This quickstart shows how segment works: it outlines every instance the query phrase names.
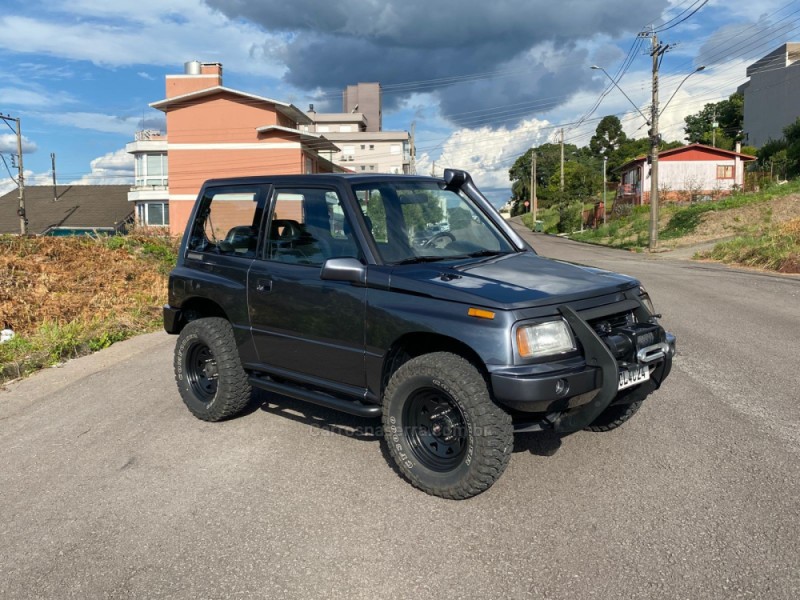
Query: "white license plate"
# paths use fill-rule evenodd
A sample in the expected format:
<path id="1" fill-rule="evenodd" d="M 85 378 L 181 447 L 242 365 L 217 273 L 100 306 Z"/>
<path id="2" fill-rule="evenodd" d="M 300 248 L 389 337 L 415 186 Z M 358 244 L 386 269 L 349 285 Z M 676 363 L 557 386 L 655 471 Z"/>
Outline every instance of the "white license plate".
<path id="1" fill-rule="evenodd" d="M 650 379 L 650 372 L 648 366 L 644 365 L 630 369 L 623 370 L 619 372 L 618 391 L 641 383 Z"/>

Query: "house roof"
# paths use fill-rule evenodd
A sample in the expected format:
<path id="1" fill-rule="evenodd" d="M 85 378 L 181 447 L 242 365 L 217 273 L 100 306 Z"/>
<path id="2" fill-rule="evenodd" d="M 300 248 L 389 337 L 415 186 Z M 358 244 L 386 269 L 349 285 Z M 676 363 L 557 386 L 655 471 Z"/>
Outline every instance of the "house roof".
<path id="1" fill-rule="evenodd" d="M 150 103 L 149 106 L 165 112 L 169 108 L 175 105 L 201 98 L 222 93 L 228 93 L 248 100 L 275 106 L 276 110 L 299 124 L 309 124 L 313 121 L 302 111 L 291 104 L 268 98 L 244 92 L 223 86 L 215 86 Z"/>
<path id="2" fill-rule="evenodd" d="M 697 143 L 693 143 L 682 147 L 666 150 L 659 152 L 659 159 L 687 152 L 698 152 L 728 159 L 732 159 L 738 157 L 744 161 L 756 160 L 757 157 L 737 152 L 722 149 Z M 631 160 L 618 167 L 616 171 L 622 171 L 634 165 L 647 160 L 648 156 L 644 155 Z"/>
<path id="3" fill-rule="evenodd" d="M 325 137 L 315 133 L 303 132 L 299 130 L 277 125 L 268 125 L 256 128 L 257 132 L 262 133 L 268 133 L 274 131 L 299 135 L 302 144 L 313 144 L 312 149 L 318 151 L 339 151 L 338 147 Z"/>
<path id="4" fill-rule="evenodd" d="M 53 186 L 25 186 L 25 201 L 29 233 L 41 234 L 54 227 L 107 228 L 117 228 L 133 216 L 134 205 L 127 200 L 127 194 L 130 189 L 130 185 L 58 185 L 57 189 L 58 201 L 53 200 Z M 19 233 L 18 200 L 18 191 L 15 189 L 0 197 L 0 234 L 11 233 Z"/>

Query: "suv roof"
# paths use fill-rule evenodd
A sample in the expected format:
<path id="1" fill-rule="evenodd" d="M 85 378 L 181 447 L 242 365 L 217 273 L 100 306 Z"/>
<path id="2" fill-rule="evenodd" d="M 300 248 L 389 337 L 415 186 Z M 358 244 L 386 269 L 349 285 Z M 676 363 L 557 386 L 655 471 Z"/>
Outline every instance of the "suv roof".
<path id="1" fill-rule="evenodd" d="M 226 184 L 227 185 L 243 183 L 256 183 L 307 184 L 312 180 L 319 183 L 327 183 L 346 182 L 350 184 L 403 180 L 408 181 L 427 181 L 440 183 L 445 181 L 441 178 L 419 175 L 393 174 L 380 174 L 340 173 L 332 174 L 327 173 L 323 174 L 300 174 L 278 175 L 266 175 L 212 179 L 207 181 L 206 185 Z"/>

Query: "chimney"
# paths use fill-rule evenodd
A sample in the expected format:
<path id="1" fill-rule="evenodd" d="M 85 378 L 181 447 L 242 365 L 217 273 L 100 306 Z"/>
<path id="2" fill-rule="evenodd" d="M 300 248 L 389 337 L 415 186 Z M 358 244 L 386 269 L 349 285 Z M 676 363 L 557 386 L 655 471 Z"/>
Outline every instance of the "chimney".
<path id="1" fill-rule="evenodd" d="M 204 63 L 195 60 L 184 63 L 184 73 L 177 75 L 166 75 L 166 97 L 171 98 L 222 85 L 222 67 L 221 63 Z"/>
<path id="2" fill-rule="evenodd" d="M 735 145 L 735 150 L 737 153 L 741 153 L 741 142 L 739 141 L 737 141 Z"/>

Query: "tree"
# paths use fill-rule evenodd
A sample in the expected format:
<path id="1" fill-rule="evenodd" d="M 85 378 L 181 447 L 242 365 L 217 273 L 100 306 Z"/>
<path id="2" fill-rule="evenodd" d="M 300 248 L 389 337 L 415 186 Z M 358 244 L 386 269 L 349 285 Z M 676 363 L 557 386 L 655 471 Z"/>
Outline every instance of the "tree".
<path id="1" fill-rule="evenodd" d="M 716 103 L 708 103 L 697 113 L 684 118 L 686 125 L 684 129 L 688 143 L 700 143 L 712 146 L 712 141 L 721 149 L 733 150 L 737 141 L 742 141 L 743 111 L 744 102 L 743 95 L 735 93 L 726 100 Z M 714 132 L 713 124 L 716 115 L 718 126 Z"/>
<path id="2" fill-rule="evenodd" d="M 758 150 L 757 155 L 761 168 L 772 171 L 778 177 L 787 178 L 800 175 L 800 117 L 794 122 L 783 129 L 784 137 L 778 140 L 771 140 L 765 144 Z"/>
<path id="3" fill-rule="evenodd" d="M 595 134 L 592 137 L 589 144 L 589 148 L 594 155 L 608 156 L 628 139 L 622 128 L 621 120 L 616 116 L 610 115 L 604 117 L 598 124 Z"/>

